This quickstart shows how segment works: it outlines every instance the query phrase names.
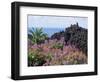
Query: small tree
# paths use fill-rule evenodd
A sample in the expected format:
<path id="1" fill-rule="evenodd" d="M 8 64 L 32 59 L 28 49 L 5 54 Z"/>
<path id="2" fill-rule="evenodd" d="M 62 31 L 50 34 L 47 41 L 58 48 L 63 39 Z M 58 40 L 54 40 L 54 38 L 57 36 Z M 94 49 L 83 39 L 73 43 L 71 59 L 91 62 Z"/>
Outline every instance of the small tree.
<path id="1" fill-rule="evenodd" d="M 38 44 L 42 42 L 43 41 L 48 38 L 47 34 L 45 33 L 43 33 L 43 28 L 35 28 L 37 29 L 32 28 L 29 32 L 29 34 L 28 34 L 30 41 L 31 39 L 32 44 Z"/>

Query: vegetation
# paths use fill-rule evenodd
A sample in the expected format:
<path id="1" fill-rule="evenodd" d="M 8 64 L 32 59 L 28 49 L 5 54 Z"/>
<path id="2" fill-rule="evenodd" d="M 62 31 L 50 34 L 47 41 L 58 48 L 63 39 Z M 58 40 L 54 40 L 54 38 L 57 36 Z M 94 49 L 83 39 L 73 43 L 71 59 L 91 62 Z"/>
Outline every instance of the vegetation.
<path id="1" fill-rule="evenodd" d="M 60 40 L 62 36 L 63 38 L 64 36 L 64 31 L 59 31 L 61 32 L 54 33 L 51 37 L 51 39 L 55 39 Z"/>
<path id="2" fill-rule="evenodd" d="M 37 51 L 30 51 L 28 57 L 28 62 L 29 60 L 28 65 L 31 66 L 40 66 L 44 64 L 45 62 L 45 56 Z"/>
<path id="3" fill-rule="evenodd" d="M 58 49 L 63 49 L 63 44 L 59 43 L 55 43 L 51 48 Z"/>
<path id="4" fill-rule="evenodd" d="M 62 38 L 60 37 L 64 37 L 64 38 L 66 45 L 75 45 L 75 47 L 79 48 L 81 50 L 86 54 L 87 54 L 87 42 L 88 44 L 87 40 L 88 38 L 87 33 L 88 35 L 87 29 L 83 28 L 78 25 L 78 22 L 77 24 L 71 25 L 71 26 L 66 28 L 65 31 L 63 31 L 56 33 L 51 36 L 52 39 L 58 39 L 58 40 Z"/>
<path id="5" fill-rule="evenodd" d="M 37 29 L 31 28 L 33 29 L 29 31 L 29 35 L 28 33 L 30 39 L 33 44 L 38 44 L 42 42 L 49 37 L 47 35 L 46 33 L 43 33 L 42 29 L 44 28 L 35 28 Z"/>
<path id="6" fill-rule="evenodd" d="M 43 28 L 35 28 L 37 29 L 32 28 L 29 32 L 28 37 L 28 66 L 42 66 L 59 65 L 68 65 L 83 64 L 87 64 L 88 62 L 87 63 L 88 58 L 87 51 L 87 29 L 83 28 L 78 25 L 78 23 L 73 25 L 72 25 L 69 27 L 64 30 L 66 31 L 62 31 L 55 33 L 50 37 L 49 37 L 43 32 Z"/>
<path id="7" fill-rule="evenodd" d="M 66 28 L 65 33 L 65 37 L 64 35 L 66 44 L 70 44 L 74 45 L 81 50 L 86 54 L 87 54 L 87 38 L 88 40 L 87 35 L 87 29 L 83 28 L 78 26 L 78 22 L 77 25 L 72 25 L 68 28 Z"/>

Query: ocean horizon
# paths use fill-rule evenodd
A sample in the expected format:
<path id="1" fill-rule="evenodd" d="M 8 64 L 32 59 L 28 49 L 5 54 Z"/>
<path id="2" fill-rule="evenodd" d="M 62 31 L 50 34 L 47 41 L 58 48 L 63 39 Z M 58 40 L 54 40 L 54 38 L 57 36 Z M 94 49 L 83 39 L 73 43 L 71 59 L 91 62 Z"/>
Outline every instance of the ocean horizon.
<path id="1" fill-rule="evenodd" d="M 51 27 L 47 28 L 43 28 L 43 32 L 47 34 L 48 36 L 49 37 L 50 37 L 55 33 L 62 31 L 65 31 L 65 28 L 56 28 L 58 27 L 54 28 L 56 27 L 52 28 L 54 27 L 50 28 Z M 30 30 L 33 28 L 28 28 L 28 33 L 29 31 Z"/>

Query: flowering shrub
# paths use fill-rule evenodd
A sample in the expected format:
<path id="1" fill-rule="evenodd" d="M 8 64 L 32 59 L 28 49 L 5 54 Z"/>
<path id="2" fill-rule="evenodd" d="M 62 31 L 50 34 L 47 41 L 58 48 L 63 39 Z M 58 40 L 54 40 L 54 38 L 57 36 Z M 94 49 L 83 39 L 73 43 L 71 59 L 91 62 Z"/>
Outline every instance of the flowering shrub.
<path id="1" fill-rule="evenodd" d="M 64 53 L 57 53 L 59 54 L 55 53 L 55 54 L 50 62 L 47 62 L 43 65 L 67 65 L 80 64 L 87 64 L 87 56 L 81 51 L 77 50 L 73 48 L 73 49 L 70 50 L 69 48 L 69 51 L 64 51 Z"/>
<path id="2" fill-rule="evenodd" d="M 51 48 L 45 45 L 41 45 L 43 46 L 35 47 L 35 46 L 29 49 L 28 60 L 29 60 L 29 64 L 27 65 L 32 66 L 41 66 L 45 65 L 43 66 L 54 65 L 66 65 L 81 64 L 87 64 L 87 57 L 83 52 L 76 48 L 75 47 L 75 46 L 68 45 L 63 47 L 63 50 L 59 48 Z"/>
<path id="3" fill-rule="evenodd" d="M 87 64 L 87 58 L 85 54 L 81 51 L 73 51 L 75 52 L 71 52 L 68 54 L 63 56 L 63 59 L 64 63 L 62 64 Z"/>

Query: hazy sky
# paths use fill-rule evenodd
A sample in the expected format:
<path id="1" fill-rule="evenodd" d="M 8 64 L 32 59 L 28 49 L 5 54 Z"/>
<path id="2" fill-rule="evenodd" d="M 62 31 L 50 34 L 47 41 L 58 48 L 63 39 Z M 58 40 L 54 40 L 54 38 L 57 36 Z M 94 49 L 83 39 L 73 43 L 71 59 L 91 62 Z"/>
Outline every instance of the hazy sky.
<path id="1" fill-rule="evenodd" d="M 28 18 L 28 28 L 34 27 L 38 27 L 49 28 L 47 27 L 54 28 L 64 28 L 68 27 L 72 24 L 76 24 L 76 22 L 77 22 L 80 24 L 78 25 L 84 28 L 88 28 L 88 18 L 86 17 L 74 17 L 60 16 L 43 16 L 33 15 L 29 15 Z"/>

